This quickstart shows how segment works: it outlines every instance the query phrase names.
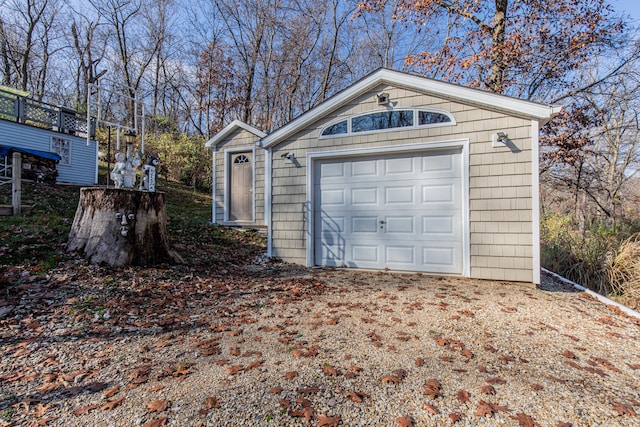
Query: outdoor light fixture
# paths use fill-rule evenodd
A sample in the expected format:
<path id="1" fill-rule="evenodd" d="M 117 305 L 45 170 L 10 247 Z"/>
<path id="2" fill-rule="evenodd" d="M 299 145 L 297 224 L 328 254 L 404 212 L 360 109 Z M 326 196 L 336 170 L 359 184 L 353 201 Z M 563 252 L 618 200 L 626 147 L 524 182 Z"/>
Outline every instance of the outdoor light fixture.
<path id="1" fill-rule="evenodd" d="M 285 161 L 285 163 L 294 163 L 295 159 L 295 154 L 292 152 L 287 152 L 281 155 L 281 156 Z"/>
<path id="2" fill-rule="evenodd" d="M 137 135 L 133 130 L 127 130 L 124 135 L 125 137 L 125 141 L 127 145 L 131 144 L 132 146 L 135 141 L 135 139 Z"/>
<path id="3" fill-rule="evenodd" d="M 492 135 L 492 146 L 495 147 L 502 147 L 506 146 L 508 141 L 509 141 L 508 136 L 505 132 L 498 132 Z"/>
<path id="4" fill-rule="evenodd" d="M 389 93 L 386 93 L 382 92 L 384 93 L 379 93 L 375 95 L 377 102 L 378 105 L 388 105 L 389 103 Z"/>

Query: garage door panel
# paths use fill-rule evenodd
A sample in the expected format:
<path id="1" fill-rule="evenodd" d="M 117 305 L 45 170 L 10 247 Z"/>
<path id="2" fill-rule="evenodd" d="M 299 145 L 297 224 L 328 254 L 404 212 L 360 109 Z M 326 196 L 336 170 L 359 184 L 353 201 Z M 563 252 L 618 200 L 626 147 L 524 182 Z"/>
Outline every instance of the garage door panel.
<path id="1" fill-rule="evenodd" d="M 341 207 L 345 206 L 346 199 L 345 196 L 345 189 L 332 189 L 330 190 L 322 190 L 321 195 L 321 200 L 322 206 L 326 208 L 329 207 Z"/>
<path id="2" fill-rule="evenodd" d="M 438 235 L 446 235 L 451 236 L 452 239 L 458 240 L 460 236 L 461 230 L 459 226 L 460 220 L 459 216 L 454 214 L 444 215 L 432 214 L 434 215 L 422 215 L 422 225 L 421 234 L 426 238 L 436 239 Z"/>
<path id="3" fill-rule="evenodd" d="M 462 175 L 460 150 L 443 152 L 431 152 L 382 155 L 374 157 L 319 160 L 314 185 L 316 210 L 314 243 L 316 264 L 368 268 L 386 268 L 456 274 L 462 271 Z M 324 164 L 338 164 L 342 166 L 323 169 Z M 323 170 L 329 171 L 332 176 L 323 176 Z"/>
<path id="4" fill-rule="evenodd" d="M 353 216 L 351 222 L 351 233 L 356 234 L 364 233 L 373 234 L 378 234 L 378 216 Z"/>
<path id="5" fill-rule="evenodd" d="M 385 219 L 384 219 L 386 234 L 404 234 L 411 235 L 415 234 L 415 226 L 414 228 L 415 216 L 385 216 Z"/>
<path id="6" fill-rule="evenodd" d="M 360 161 L 356 161 L 351 164 L 351 177 L 374 177 L 378 175 L 378 160 L 362 160 Z"/>
<path id="7" fill-rule="evenodd" d="M 385 167 L 385 176 L 389 176 L 399 174 L 415 174 L 415 163 L 413 158 L 396 158 L 394 159 L 388 159 L 384 161 Z"/>
<path id="8" fill-rule="evenodd" d="M 379 248 L 377 244 L 352 244 L 351 247 L 352 261 L 358 265 L 358 263 L 374 263 L 375 265 L 379 265 L 381 261 L 380 257 Z"/>
<path id="9" fill-rule="evenodd" d="M 341 163 L 325 163 L 320 166 L 320 172 L 324 178 L 336 178 L 334 177 L 345 178 L 345 164 Z"/>
<path id="10" fill-rule="evenodd" d="M 390 267 L 394 264 L 402 264 L 406 267 L 413 267 L 416 263 L 415 251 L 415 247 L 411 246 L 387 245 L 385 248 L 386 266 Z"/>
<path id="11" fill-rule="evenodd" d="M 455 184 L 448 184 L 446 185 L 423 185 L 421 189 L 422 199 L 422 203 L 426 204 L 445 203 L 451 204 L 455 203 L 456 197 Z"/>
<path id="12" fill-rule="evenodd" d="M 439 247 L 432 243 L 430 246 L 422 248 L 422 264 L 424 265 L 432 271 L 447 273 L 459 273 L 462 267 L 461 248 L 456 245 L 454 246 L 445 246 Z"/>
<path id="13" fill-rule="evenodd" d="M 385 193 L 385 198 L 384 202 L 385 206 L 388 206 L 396 204 L 410 204 L 414 203 L 414 186 L 396 186 L 392 187 L 387 187 L 384 189 Z"/>
<path id="14" fill-rule="evenodd" d="M 378 202 L 378 187 L 371 187 L 369 188 L 351 188 L 351 203 L 354 205 L 376 205 Z"/>

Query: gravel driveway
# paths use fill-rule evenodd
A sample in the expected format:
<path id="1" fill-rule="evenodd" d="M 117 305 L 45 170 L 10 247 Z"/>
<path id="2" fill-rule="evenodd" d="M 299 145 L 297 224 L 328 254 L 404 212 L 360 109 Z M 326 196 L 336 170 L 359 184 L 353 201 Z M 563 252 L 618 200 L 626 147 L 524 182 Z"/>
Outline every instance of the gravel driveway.
<path id="1" fill-rule="evenodd" d="M 312 270 L 266 265 L 212 272 L 164 269 L 130 269 L 115 273 L 89 266 L 56 272 L 47 278 L 28 276 L 1 308 L 0 425 L 121 426 L 540 426 L 639 426 L 640 405 L 640 322 L 606 306 L 581 292 L 574 292 L 546 277 L 542 289 L 529 284 L 346 270 Z"/>

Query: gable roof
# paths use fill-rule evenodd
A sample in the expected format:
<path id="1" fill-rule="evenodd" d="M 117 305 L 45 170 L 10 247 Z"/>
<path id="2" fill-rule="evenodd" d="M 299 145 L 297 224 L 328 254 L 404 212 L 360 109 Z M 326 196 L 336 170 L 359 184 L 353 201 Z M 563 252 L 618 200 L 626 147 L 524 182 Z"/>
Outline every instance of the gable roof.
<path id="1" fill-rule="evenodd" d="M 267 134 L 245 123 L 238 120 L 235 120 L 232 122 L 219 132 L 210 139 L 204 146 L 208 148 L 216 147 L 221 142 L 228 136 L 236 130 L 241 129 L 245 130 L 253 134 L 259 138 L 264 138 Z"/>
<path id="2" fill-rule="evenodd" d="M 544 123 L 560 112 L 563 107 L 555 105 L 549 105 L 528 101 L 458 85 L 384 68 L 380 68 L 356 82 L 352 85 L 328 99 L 262 139 L 259 144 L 266 149 L 281 142 L 295 133 L 360 95 L 383 83 L 399 86 L 450 99 L 499 110 L 539 120 Z"/>

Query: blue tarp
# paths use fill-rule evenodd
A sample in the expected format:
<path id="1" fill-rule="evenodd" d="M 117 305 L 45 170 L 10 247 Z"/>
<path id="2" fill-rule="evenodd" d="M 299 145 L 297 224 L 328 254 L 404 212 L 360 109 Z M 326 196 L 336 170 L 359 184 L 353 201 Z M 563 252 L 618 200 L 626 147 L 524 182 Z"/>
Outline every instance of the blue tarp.
<path id="1" fill-rule="evenodd" d="M 23 148 L 10 146 L 0 145 L 0 156 L 6 157 L 10 154 L 14 152 L 18 152 L 35 156 L 51 160 L 58 162 L 62 159 L 58 154 L 42 151 Z"/>

